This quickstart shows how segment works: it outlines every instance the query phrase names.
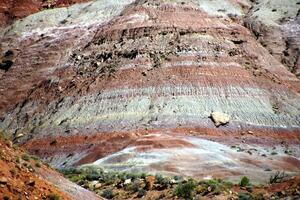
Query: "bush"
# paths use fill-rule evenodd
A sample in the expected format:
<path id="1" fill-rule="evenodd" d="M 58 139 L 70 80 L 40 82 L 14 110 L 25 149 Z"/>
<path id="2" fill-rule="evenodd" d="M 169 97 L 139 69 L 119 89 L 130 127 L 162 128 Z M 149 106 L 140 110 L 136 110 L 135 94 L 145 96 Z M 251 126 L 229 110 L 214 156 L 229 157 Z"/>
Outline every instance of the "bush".
<path id="1" fill-rule="evenodd" d="M 77 175 L 69 174 L 71 175 L 67 175 L 66 178 L 67 178 L 71 181 L 75 183 L 79 183 L 78 182 L 85 179 L 86 178 L 85 175 Z"/>
<path id="2" fill-rule="evenodd" d="M 24 161 L 29 161 L 30 160 L 30 156 L 28 154 L 24 154 L 23 153 L 22 158 Z"/>
<path id="3" fill-rule="evenodd" d="M 60 196 L 59 196 L 56 194 L 49 194 L 47 198 L 50 200 L 60 200 Z"/>
<path id="4" fill-rule="evenodd" d="M 40 162 L 36 162 L 35 165 L 36 167 L 40 168 L 41 167 L 41 163 Z"/>
<path id="5" fill-rule="evenodd" d="M 241 187 L 245 187 L 249 185 L 250 183 L 249 177 L 248 179 L 245 175 L 241 180 L 240 185 Z"/>
<path id="6" fill-rule="evenodd" d="M 173 178 L 176 182 L 177 181 L 184 179 L 180 176 L 175 175 Z"/>
<path id="7" fill-rule="evenodd" d="M 175 195 L 182 198 L 187 199 L 192 199 L 193 195 L 193 190 L 194 190 L 196 186 L 192 179 L 191 179 L 186 183 L 179 183 L 179 184 L 175 189 Z"/>
<path id="8" fill-rule="evenodd" d="M 114 172 L 106 172 L 108 173 L 104 173 L 100 174 L 100 176 L 99 180 L 104 183 L 109 185 L 112 184 L 118 180 L 118 175 Z"/>
<path id="9" fill-rule="evenodd" d="M 107 189 L 103 191 L 101 195 L 102 197 L 108 199 L 112 199 L 114 196 L 113 191 L 111 189 Z"/>
<path id="10" fill-rule="evenodd" d="M 92 174 L 88 174 L 86 177 L 87 180 L 91 181 L 95 180 L 99 180 L 100 177 L 102 177 L 98 174 L 94 174 L 96 173 Z"/>
<path id="11" fill-rule="evenodd" d="M 142 189 L 139 189 L 138 192 L 137 197 L 140 198 L 141 198 L 146 195 L 146 190 Z"/>
<path id="12" fill-rule="evenodd" d="M 239 193 L 238 196 L 238 200 L 251 200 L 254 198 L 250 195 L 252 194 L 246 193 Z"/>
<path id="13" fill-rule="evenodd" d="M 139 191 L 140 189 L 140 181 L 136 180 L 130 185 L 129 184 L 128 190 L 132 191 L 134 193 Z"/>
<path id="14" fill-rule="evenodd" d="M 286 172 L 283 172 L 277 171 L 275 174 L 270 176 L 269 181 L 270 184 L 277 183 L 279 183 L 283 181 L 287 176 L 285 173 Z"/>
<path id="15" fill-rule="evenodd" d="M 225 181 L 221 179 L 213 179 L 206 181 L 202 181 L 199 183 L 200 185 L 205 187 L 206 189 L 207 190 L 203 191 L 202 195 L 207 195 L 205 194 L 211 193 L 215 195 L 219 195 L 222 191 L 228 191 L 231 187 L 232 189 L 233 184 L 230 182 Z"/>
<path id="16" fill-rule="evenodd" d="M 169 179 L 164 177 L 161 175 L 156 175 L 155 178 L 157 184 L 158 184 L 163 188 L 167 188 L 170 184 L 170 180 Z"/>

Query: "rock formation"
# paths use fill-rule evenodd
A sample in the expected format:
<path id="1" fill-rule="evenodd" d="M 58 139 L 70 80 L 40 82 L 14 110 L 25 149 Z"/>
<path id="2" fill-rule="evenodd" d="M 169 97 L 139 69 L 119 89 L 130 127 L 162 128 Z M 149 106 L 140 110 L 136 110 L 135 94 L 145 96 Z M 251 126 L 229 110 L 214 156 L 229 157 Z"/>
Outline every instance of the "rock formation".
<path id="1" fill-rule="evenodd" d="M 75 3 L 84 2 L 88 0 L 47 0 L 49 1 L 43 0 L 1 0 L 0 3 L 0 27 L 3 26 L 10 24 L 16 19 L 20 19 L 37 12 L 41 10 L 50 9 L 57 7 L 64 7 L 69 6 Z"/>
<path id="2" fill-rule="evenodd" d="M 255 4 L 246 17 L 245 23 L 255 35 L 257 39 L 277 60 L 281 62 L 292 72 L 299 76 L 300 70 L 299 48 L 300 44 L 300 33 L 299 29 L 300 25 L 300 13 L 299 9 L 300 1 L 296 0 L 287 1 L 275 0 L 257 0 Z"/>
<path id="3" fill-rule="evenodd" d="M 117 1 L 101 0 L 39 12 L 16 22 L 2 30 L 2 62 L 9 59 L 13 65 L 8 69 L 1 71 L 0 92 L 1 129 L 6 131 L 9 136 L 32 153 L 39 156 L 56 167 L 61 168 L 86 164 L 99 165 L 104 168 L 168 173 L 202 177 L 209 175 L 227 177 L 234 179 L 245 174 L 260 180 L 265 180 L 270 170 L 284 170 L 290 173 L 299 173 L 300 143 L 300 80 L 284 66 L 278 59 L 281 50 L 274 56 L 258 42 L 251 31 L 256 30 L 252 24 L 250 30 L 244 26 L 244 17 L 251 24 L 253 10 L 258 6 L 247 0 L 195 0 L 191 1 L 163 0 L 159 1 L 149 0 L 123 0 Z M 225 126 L 216 127 L 210 116 L 213 110 L 230 115 L 230 123 Z M 296 22 L 289 22 L 291 28 L 279 33 L 290 35 L 298 26 Z M 298 31 L 293 39 L 293 47 L 299 42 Z M 11 52 L 10 59 L 5 58 L 6 52 Z M 296 1 L 293 9 L 300 6 Z M 295 55 L 295 47 L 290 55 Z"/>
<path id="4" fill-rule="evenodd" d="M 16 148 L 10 140 L 6 140 L 2 137 L 2 133 L 0 133 L 0 198 L 3 199 L 58 199 L 56 198 L 67 200 L 71 199 L 74 200 L 80 200 L 84 198 L 93 199 L 100 199 L 94 194 L 65 179 L 61 175 L 45 165 L 36 158 L 30 156 L 21 149 Z"/>

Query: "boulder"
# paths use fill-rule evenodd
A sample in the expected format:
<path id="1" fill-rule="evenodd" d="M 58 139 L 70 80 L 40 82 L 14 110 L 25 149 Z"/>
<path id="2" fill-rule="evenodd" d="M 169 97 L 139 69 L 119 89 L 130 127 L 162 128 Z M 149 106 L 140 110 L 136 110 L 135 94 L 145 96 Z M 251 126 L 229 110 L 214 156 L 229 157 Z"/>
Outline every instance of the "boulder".
<path id="1" fill-rule="evenodd" d="M 214 122 L 215 126 L 219 127 L 220 125 L 224 125 L 228 123 L 229 123 L 230 119 L 230 116 L 227 114 L 220 112 L 214 111 L 213 113 L 212 111 L 210 118 L 211 116 L 211 118 Z"/>

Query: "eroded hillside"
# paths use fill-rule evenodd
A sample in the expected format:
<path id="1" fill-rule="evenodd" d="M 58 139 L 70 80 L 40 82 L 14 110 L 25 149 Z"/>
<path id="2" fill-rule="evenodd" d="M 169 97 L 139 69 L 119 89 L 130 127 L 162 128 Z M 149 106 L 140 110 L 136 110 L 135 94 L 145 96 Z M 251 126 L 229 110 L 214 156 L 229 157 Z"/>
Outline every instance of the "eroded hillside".
<path id="1" fill-rule="evenodd" d="M 112 170 L 173 174 L 201 178 L 208 177 L 224 177 L 235 181 L 245 174 L 257 182 L 265 182 L 274 171 L 284 171 L 292 176 L 300 173 L 300 155 L 300 83 L 297 77 L 297 48 L 291 47 L 286 55 L 284 46 L 272 48 L 275 36 L 259 38 L 264 32 L 255 24 L 266 18 L 275 23 L 278 19 L 258 14 L 257 7 L 268 10 L 273 6 L 267 1 L 228 0 L 158 1 L 126 0 L 118 1 L 101 0 L 39 12 L 16 22 L 2 30 L 2 54 L 0 92 L 1 129 L 5 130 L 13 141 L 22 145 L 29 151 L 55 167 L 62 168 L 85 165 L 97 166 Z M 299 42 L 296 10 L 300 7 L 298 1 L 286 1 L 285 5 L 290 9 L 288 21 L 275 28 L 290 27 L 278 32 L 270 28 L 271 34 L 288 35 L 294 46 Z M 291 61 L 290 57 L 296 60 L 286 66 L 281 63 L 282 55 Z M 281 6 L 278 12 L 284 15 L 285 11 Z M 264 1 L 268 6 L 262 5 Z"/>
<path id="2" fill-rule="evenodd" d="M 65 200 L 74 199 L 83 199 L 83 197 L 87 197 L 90 199 L 99 199 L 95 195 L 69 181 L 61 176 L 61 175 L 48 167 L 37 158 L 31 156 L 8 140 L 3 138 L 1 132 L 0 139 L 0 199 L 22 199 L 61 199 Z"/>

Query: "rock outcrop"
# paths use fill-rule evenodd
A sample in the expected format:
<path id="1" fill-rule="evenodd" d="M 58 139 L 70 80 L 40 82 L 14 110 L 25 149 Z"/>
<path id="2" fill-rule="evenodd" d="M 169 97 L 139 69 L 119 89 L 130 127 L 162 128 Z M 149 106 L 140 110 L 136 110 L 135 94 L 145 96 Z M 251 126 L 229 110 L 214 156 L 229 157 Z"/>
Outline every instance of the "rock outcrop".
<path id="1" fill-rule="evenodd" d="M 245 24 L 252 30 L 255 35 L 257 39 L 278 61 L 283 63 L 289 70 L 299 76 L 300 70 L 300 52 L 299 48 L 300 44 L 300 15 L 300 1 L 298 0 L 283 1 L 279 0 L 257 0 L 256 3 L 247 15 L 245 20 Z"/>
<path id="2" fill-rule="evenodd" d="M 260 179 L 269 173 L 266 168 L 285 170 L 291 173 L 299 172 L 300 84 L 299 79 L 269 53 L 244 26 L 243 18 L 252 5 L 248 0 L 230 1 L 208 1 L 204 0 L 184 1 L 136 1 L 130 0 L 114 1 L 102 0 L 40 12 L 16 22 L 2 31 L 2 52 L 13 51 L 12 65 L 7 71 L 2 71 L 0 86 L 0 109 L 2 113 L 0 127 L 31 152 L 50 162 L 53 166 L 61 168 L 93 163 L 108 168 L 156 171 L 203 177 L 210 174 L 234 178 L 244 174 Z M 212 110 L 217 110 L 230 116 L 230 124 L 216 128 L 210 116 Z M 275 147 L 279 151 L 278 155 L 271 157 L 270 152 Z M 283 153 L 292 149 L 291 155 Z M 16 138 L 20 133 L 25 136 Z"/>
<path id="3" fill-rule="evenodd" d="M 36 158 L 30 156 L 22 150 L 12 145 L 11 141 L 2 138 L 2 133 L 0 133 L 0 199 L 57 199 L 70 200 L 68 199 L 80 200 L 84 198 L 93 199 L 101 199 L 92 193 L 63 178 L 60 174 L 54 171 L 50 168 L 46 166 Z"/>
<path id="4" fill-rule="evenodd" d="M 41 10 L 50 9 L 58 7 L 66 7 L 71 5 L 75 3 L 84 2 L 88 0 L 51 0 L 47 1 L 43 0 L 1 0 L 0 3 L 0 27 L 3 26 L 10 24 L 14 21 L 18 19 L 21 19 L 27 16 L 35 13 Z"/>

